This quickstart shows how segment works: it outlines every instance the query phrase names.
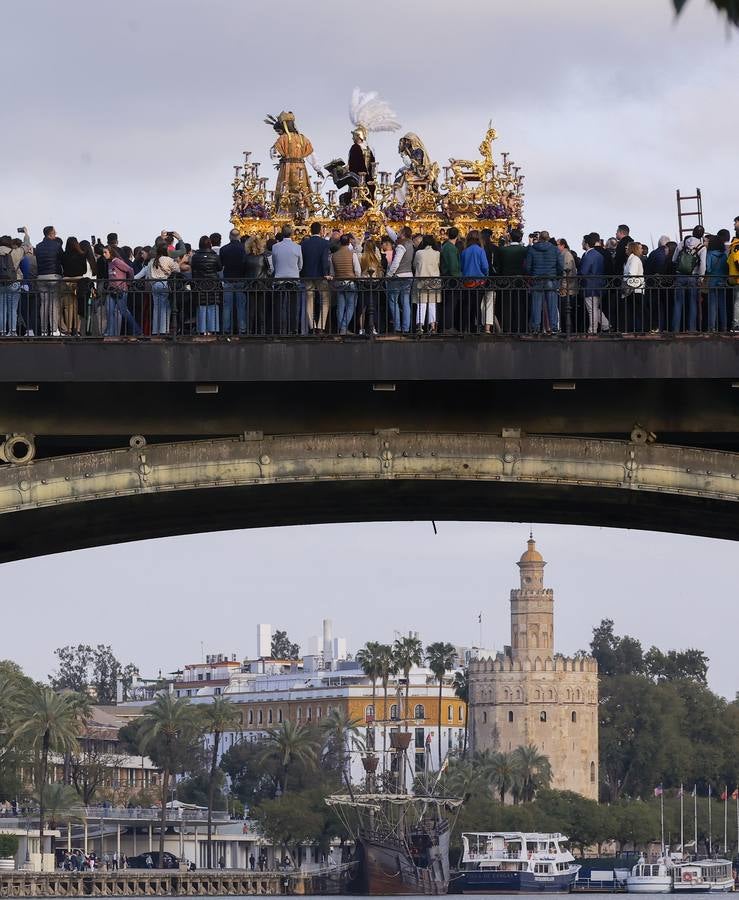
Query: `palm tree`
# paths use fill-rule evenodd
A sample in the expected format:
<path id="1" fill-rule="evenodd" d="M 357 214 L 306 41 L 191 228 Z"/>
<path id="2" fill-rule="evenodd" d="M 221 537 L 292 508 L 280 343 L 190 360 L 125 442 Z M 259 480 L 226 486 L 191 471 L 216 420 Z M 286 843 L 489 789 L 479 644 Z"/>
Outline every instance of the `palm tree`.
<path id="1" fill-rule="evenodd" d="M 409 682 L 410 669 L 415 665 L 420 666 L 423 661 L 423 645 L 419 638 L 411 635 L 394 640 L 393 648 L 393 656 L 398 670 L 403 672 L 405 680 L 405 696 L 404 707 L 405 731 L 409 731 L 408 714 Z"/>
<path id="2" fill-rule="evenodd" d="M 730 23 L 739 27 L 739 0 L 711 0 L 711 2 L 716 9 L 725 15 Z M 687 0 L 672 0 L 677 14 L 681 12 L 683 8 L 686 4 Z"/>
<path id="3" fill-rule="evenodd" d="M 493 786 L 498 793 L 501 803 L 505 803 L 505 794 L 510 793 L 518 795 L 521 782 L 519 763 L 513 753 L 495 752 L 490 756 L 486 767 Z"/>
<path id="4" fill-rule="evenodd" d="M 377 719 L 376 706 L 376 689 L 377 681 L 382 675 L 382 649 L 384 645 L 374 641 L 369 641 L 356 654 L 355 660 L 362 668 L 366 676 L 370 679 L 372 686 L 372 700 L 373 718 Z M 374 720 L 371 728 L 372 741 L 372 745 L 369 749 L 374 750 Z"/>
<path id="5" fill-rule="evenodd" d="M 466 756 L 468 743 L 468 727 L 469 705 L 469 669 L 466 667 L 455 672 L 453 682 L 453 686 L 456 697 L 464 702 L 464 733 L 463 756 Z"/>
<path id="6" fill-rule="evenodd" d="M 455 646 L 447 642 L 434 642 L 426 647 L 426 655 L 429 666 L 437 680 L 439 685 L 438 702 L 438 714 L 437 718 L 438 728 L 438 751 L 439 769 L 441 769 L 442 761 L 442 746 L 441 727 L 443 680 L 445 673 L 453 667 L 456 656 Z"/>
<path id="7" fill-rule="evenodd" d="M 208 785 L 207 840 L 207 869 L 212 868 L 212 815 L 219 757 L 219 751 L 221 739 L 224 732 L 235 730 L 239 723 L 239 713 L 234 704 L 222 696 L 216 696 L 211 704 L 202 708 L 201 716 L 203 729 L 213 737 Z"/>
<path id="8" fill-rule="evenodd" d="M 485 767 L 476 760 L 466 760 L 459 758 L 453 758 L 443 776 L 439 779 L 438 792 L 443 796 L 453 796 L 460 797 L 466 800 L 473 796 L 486 794 L 490 788 Z"/>
<path id="9" fill-rule="evenodd" d="M 289 766 L 294 762 L 299 762 L 311 768 L 315 766 L 317 762 L 316 737 L 314 731 L 307 725 L 295 724 L 290 721 L 285 721 L 277 727 L 268 730 L 266 739 L 263 743 L 264 749 L 260 761 L 276 758 L 282 770 L 282 794 L 287 792 Z"/>
<path id="10" fill-rule="evenodd" d="M 35 683 L 18 702 L 14 719 L 12 742 L 26 743 L 37 757 L 38 763 L 36 780 L 39 804 L 39 846 L 41 857 L 41 871 L 44 871 L 44 819 L 46 811 L 45 805 L 48 773 L 49 753 L 67 754 L 77 748 L 79 724 L 72 694 L 59 695 L 48 687 Z"/>
<path id="11" fill-rule="evenodd" d="M 519 776 L 519 791 L 521 798 L 524 802 L 531 802 L 538 790 L 548 788 L 552 779 L 551 765 L 547 756 L 539 752 L 535 745 L 525 745 L 517 747 L 510 755 L 514 758 Z"/>
<path id="12" fill-rule="evenodd" d="M 362 720 L 351 716 L 339 709 L 333 709 L 329 715 L 324 718 L 321 724 L 321 730 L 327 738 L 327 749 L 335 751 L 341 775 L 349 787 L 350 781 L 349 772 L 347 772 L 346 756 L 347 746 L 351 749 L 363 751 L 365 745 L 359 730 Z"/>
<path id="13" fill-rule="evenodd" d="M 387 734 L 387 712 L 388 686 L 390 677 L 396 673 L 397 669 L 392 647 L 387 644 L 378 644 L 378 664 L 379 678 L 381 682 L 383 690 L 383 770 L 385 769 Z"/>
<path id="14" fill-rule="evenodd" d="M 142 751 L 146 752 L 162 770 L 161 799 L 161 814 L 159 852 L 160 865 L 164 854 L 164 844 L 166 825 L 167 799 L 172 775 L 178 768 L 187 750 L 192 744 L 198 733 L 199 717 L 195 707 L 191 705 L 187 698 L 174 698 L 170 692 L 159 694 L 154 702 L 145 711 L 141 719 L 140 734 L 140 742 Z"/>

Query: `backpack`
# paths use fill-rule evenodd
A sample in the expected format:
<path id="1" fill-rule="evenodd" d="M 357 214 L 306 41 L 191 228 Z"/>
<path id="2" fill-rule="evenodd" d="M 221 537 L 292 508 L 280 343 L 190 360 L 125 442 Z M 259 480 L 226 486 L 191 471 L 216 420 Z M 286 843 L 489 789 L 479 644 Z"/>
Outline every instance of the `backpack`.
<path id="1" fill-rule="evenodd" d="M 12 260 L 12 253 L 9 252 L 4 254 L 0 255 L 0 283 L 8 283 L 17 282 L 16 272 L 16 268 Z"/>
<path id="2" fill-rule="evenodd" d="M 689 276 L 693 275 L 699 264 L 699 260 L 700 244 L 695 250 L 691 250 L 683 246 L 678 256 L 677 265 L 677 275 Z"/>

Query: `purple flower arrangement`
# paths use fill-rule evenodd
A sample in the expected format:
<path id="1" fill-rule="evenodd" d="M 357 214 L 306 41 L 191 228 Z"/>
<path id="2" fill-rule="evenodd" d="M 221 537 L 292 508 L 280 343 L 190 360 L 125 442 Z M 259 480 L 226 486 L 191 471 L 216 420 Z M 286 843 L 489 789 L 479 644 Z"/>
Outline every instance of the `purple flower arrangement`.
<path id="1" fill-rule="evenodd" d="M 338 216 L 342 221 L 355 221 L 362 218 L 366 212 L 365 207 L 361 204 L 356 204 L 352 203 L 344 206 L 339 209 Z"/>
<path id="2" fill-rule="evenodd" d="M 242 209 L 242 216 L 246 218 L 264 219 L 269 217 L 269 211 L 265 205 L 257 202 L 253 202 L 245 205 Z"/>
<path id="3" fill-rule="evenodd" d="M 411 212 L 409 208 L 403 204 L 395 202 L 390 204 L 383 210 L 385 217 L 388 221 L 400 222 L 409 220 L 411 217 Z"/>
<path id="4" fill-rule="evenodd" d="M 477 213 L 477 218 L 486 220 L 495 219 L 506 218 L 508 214 L 506 208 L 501 204 L 489 203 L 482 206 Z"/>

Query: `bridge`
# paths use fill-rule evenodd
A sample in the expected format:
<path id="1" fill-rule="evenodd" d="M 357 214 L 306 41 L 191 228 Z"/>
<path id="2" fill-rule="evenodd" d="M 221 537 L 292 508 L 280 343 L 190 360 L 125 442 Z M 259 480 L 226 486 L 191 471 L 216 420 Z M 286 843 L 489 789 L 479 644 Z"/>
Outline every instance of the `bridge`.
<path id="1" fill-rule="evenodd" d="M 555 339 L 538 336 L 465 334 L 416 338 L 297 337 L 203 338 L 164 342 L 95 339 L 3 340 L 0 356 L 0 433 L 6 435 L 0 472 L 0 561 L 159 536 L 259 526 L 330 522 L 432 519 L 559 522 L 648 529 L 739 539 L 739 341 L 731 335 L 574 335 Z"/>

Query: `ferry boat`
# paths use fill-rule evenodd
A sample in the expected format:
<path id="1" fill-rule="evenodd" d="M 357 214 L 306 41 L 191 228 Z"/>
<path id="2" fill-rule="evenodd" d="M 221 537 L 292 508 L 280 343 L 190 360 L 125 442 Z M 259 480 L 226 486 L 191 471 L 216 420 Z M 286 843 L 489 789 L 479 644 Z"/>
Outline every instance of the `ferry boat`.
<path id="1" fill-rule="evenodd" d="M 681 863 L 675 866 L 673 876 L 673 888 L 676 893 L 691 893 L 724 892 L 734 890 L 734 874 L 731 860 L 718 858 L 716 859 L 702 859 Z"/>
<path id="2" fill-rule="evenodd" d="M 492 832 L 471 832 L 462 834 L 463 852 L 460 867 L 453 878 L 450 893 L 536 893 L 541 892 L 568 893 L 577 878 L 580 868 L 566 845 L 567 837 L 557 833 Z"/>
<path id="3" fill-rule="evenodd" d="M 642 855 L 634 866 L 626 880 L 626 888 L 628 893 L 668 893 L 672 892 L 674 866 L 670 860 L 660 857 L 655 863 L 647 863 Z"/>

